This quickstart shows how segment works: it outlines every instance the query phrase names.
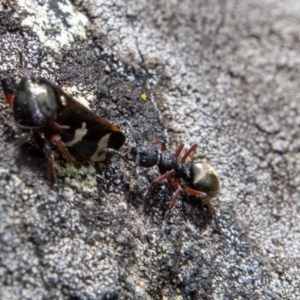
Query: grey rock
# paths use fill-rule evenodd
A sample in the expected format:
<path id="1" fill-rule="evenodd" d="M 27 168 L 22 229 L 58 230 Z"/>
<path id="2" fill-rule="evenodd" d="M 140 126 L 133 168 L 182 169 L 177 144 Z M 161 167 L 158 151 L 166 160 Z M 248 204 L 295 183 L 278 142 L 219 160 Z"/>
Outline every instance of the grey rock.
<path id="1" fill-rule="evenodd" d="M 218 172 L 222 185 L 222 194 L 214 200 L 221 226 L 229 239 L 215 233 L 211 215 L 203 202 L 183 195 L 168 220 L 164 220 L 173 191 L 166 183 L 156 187 L 146 200 L 144 195 L 153 179 L 159 175 L 157 169 L 130 169 L 125 162 L 115 157 L 100 166 L 84 162 L 80 168 L 68 164 L 56 153 L 57 184 L 53 188 L 48 183 L 44 153 L 33 144 L 13 145 L 18 136 L 11 112 L 0 93 L 0 299 L 300 299 L 299 259 L 300 255 L 299 188 L 300 184 L 299 129 L 300 92 L 298 80 L 300 63 L 299 46 L 299 1 L 208 1 L 85 1 L 3 1 L 0 5 L 0 78 L 9 77 L 16 84 L 20 67 L 24 67 L 57 83 L 75 98 L 89 105 L 94 112 L 117 124 L 124 119 L 131 121 L 139 137 L 146 140 L 165 139 L 174 150 L 180 141 L 200 144 L 197 158 L 209 161 Z M 130 145 L 133 141 L 128 130 L 124 127 Z"/>

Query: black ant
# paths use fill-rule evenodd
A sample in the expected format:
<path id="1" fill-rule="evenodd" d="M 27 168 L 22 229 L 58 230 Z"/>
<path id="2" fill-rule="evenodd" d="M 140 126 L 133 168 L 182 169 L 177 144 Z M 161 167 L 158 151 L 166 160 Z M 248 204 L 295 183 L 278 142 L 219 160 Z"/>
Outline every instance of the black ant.
<path id="1" fill-rule="evenodd" d="M 112 149 L 108 149 L 108 151 L 117 154 L 125 160 L 134 162 L 134 166 L 138 166 L 146 168 L 157 166 L 161 175 L 152 182 L 147 194 L 148 195 L 154 186 L 156 184 L 166 180 L 175 191 L 170 204 L 169 213 L 177 203 L 180 192 L 183 192 L 189 195 L 197 196 L 204 200 L 214 219 L 216 230 L 223 235 L 226 236 L 221 229 L 217 218 L 216 211 L 212 203 L 211 198 L 216 197 L 220 192 L 220 183 L 218 175 L 209 163 L 202 162 L 192 163 L 189 167 L 186 163 L 187 159 L 196 152 L 198 145 L 194 143 L 185 153 L 180 160 L 179 158 L 185 145 L 181 143 L 175 153 L 174 153 L 167 149 L 166 143 L 163 141 L 157 140 L 150 142 L 139 142 L 135 135 L 132 127 L 130 123 L 125 121 L 129 128 L 135 141 L 135 145 L 130 146 L 128 152 L 124 155 Z M 161 146 L 160 151 L 157 145 Z"/>

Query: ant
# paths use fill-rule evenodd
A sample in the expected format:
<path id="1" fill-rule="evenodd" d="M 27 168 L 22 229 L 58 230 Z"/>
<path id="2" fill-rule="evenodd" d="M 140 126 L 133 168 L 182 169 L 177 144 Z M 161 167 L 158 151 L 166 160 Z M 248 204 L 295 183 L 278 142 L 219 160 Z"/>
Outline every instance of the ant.
<path id="1" fill-rule="evenodd" d="M 13 112 L 15 121 L 20 131 L 24 133 L 24 140 L 31 135 L 33 139 L 40 148 L 43 149 L 46 155 L 49 178 L 51 185 L 55 184 L 56 178 L 52 153 L 52 146 L 55 146 L 61 153 L 65 160 L 76 164 L 77 160 L 88 161 L 101 162 L 106 160 L 105 148 L 111 148 L 117 150 L 124 144 L 126 138 L 123 132 L 115 125 L 95 114 L 62 90 L 59 86 L 42 77 L 35 77 L 27 69 L 20 69 L 21 80 L 14 90 L 10 79 L 6 78 L 0 79 L 6 100 Z"/>
<path id="2" fill-rule="evenodd" d="M 124 155 L 112 149 L 106 149 L 108 151 L 116 154 L 128 162 L 130 161 L 134 162 L 134 167 L 138 166 L 146 168 L 157 166 L 161 175 L 153 181 L 146 195 L 146 198 L 152 189 L 156 184 L 167 180 L 170 185 L 175 191 L 170 203 L 170 207 L 167 213 L 167 216 L 176 204 L 180 193 L 183 192 L 189 195 L 197 196 L 204 200 L 208 208 L 214 219 L 216 230 L 221 234 L 227 237 L 220 227 L 217 217 L 215 209 L 210 198 L 216 197 L 220 192 L 220 181 L 216 172 L 209 163 L 201 162 L 197 162 L 190 165 L 186 163 L 189 157 L 196 152 L 198 145 L 194 144 L 189 148 L 181 158 L 179 158 L 184 147 L 183 143 L 180 144 L 175 153 L 174 153 L 167 149 L 167 145 L 164 141 L 156 140 L 149 142 L 144 141 L 140 142 L 136 137 L 130 122 L 126 121 L 124 123 L 128 126 L 135 141 L 135 144 L 130 146 L 128 152 Z M 160 144 L 160 149 L 156 146 Z"/>

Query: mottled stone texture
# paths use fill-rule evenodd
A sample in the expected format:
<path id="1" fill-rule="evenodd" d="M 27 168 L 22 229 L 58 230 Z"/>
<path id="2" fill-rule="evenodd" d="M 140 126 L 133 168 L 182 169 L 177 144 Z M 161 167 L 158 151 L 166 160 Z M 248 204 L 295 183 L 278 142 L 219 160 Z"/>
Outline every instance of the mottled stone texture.
<path id="1" fill-rule="evenodd" d="M 206 206 L 201 200 L 183 195 L 168 219 L 164 219 L 173 192 L 165 183 L 156 187 L 148 198 L 144 197 L 151 182 L 158 174 L 156 168 L 148 170 L 130 168 L 116 156 L 103 165 L 93 165 L 85 162 L 78 168 L 68 164 L 55 151 L 58 180 L 54 188 L 48 184 L 44 153 L 31 143 L 14 144 L 19 134 L 1 90 L 0 98 L 0 299 L 276 299 L 299 299 L 300 229 L 300 159 L 299 118 L 300 104 L 300 5 L 298 0 L 279 1 L 187 0 L 71 1 L 4 1 L 0 2 L 0 78 L 9 77 L 16 84 L 20 67 L 24 67 L 57 83 L 78 100 L 87 103 L 93 111 L 114 123 L 130 120 L 140 139 L 165 139 L 174 150 L 180 141 L 200 144 L 196 159 L 209 161 L 219 173 L 222 184 L 222 194 L 214 201 L 222 227 L 229 239 L 214 233 L 214 224 Z M 130 145 L 133 141 L 128 129 L 124 128 Z"/>

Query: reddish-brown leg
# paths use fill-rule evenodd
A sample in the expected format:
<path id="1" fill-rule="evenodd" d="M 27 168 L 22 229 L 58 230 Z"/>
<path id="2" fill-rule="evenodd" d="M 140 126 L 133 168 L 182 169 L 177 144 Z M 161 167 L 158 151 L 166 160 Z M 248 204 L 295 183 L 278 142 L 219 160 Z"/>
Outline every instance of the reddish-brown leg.
<path id="1" fill-rule="evenodd" d="M 66 161 L 74 163 L 76 160 L 70 153 L 69 151 L 62 140 L 61 139 L 59 135 L 52 135 L 48 138 L 50 138 L 50 142 L 56 146 L 59 150 Z"/>
<path id="2" fill-rule="evenodd" d="M 180 191 L 180 187 L 178 187 L 178 188 L 175 192 L 171 200 L 170 205 L 170 212 L 176 204 L 178 200 L 178 198 Z"/>
<path id="3" fill-rule="evenodd" d="M 170 205 L 170 209 L 171 211 L 176 204 L 178 200 L 179 193 L 181 189 L 181 179 L 179 178 L 175 178 L 173 177 L 168 180 L 169 183 L 175 191 L 175 192 L 171 200 Z"/>
<path id="4" fill-rule="evenodd" d="M 180 155 L 184 146 L 184 145 L 185 144 L 181 143 L 178 148 L 176 152 L 175 151 L 175 155 L 174 155 L 177 160 Z"/>
<path id="5" fill-rule="evenodd" d="M 160 144 L 161 145 L 161 149 L 162 151 L 166 151 L 167 149 L 166 143 L 163 141 L 158 140 L 155 140 L 151 141 L 151 144 L 158 145 L 156 144 Z"/>
<path id="6" fill-rule="evenodd" d="M 14 92 L 10 80 L 6 79 L 3 79 L 1 80 L 2 86 L 6 100 L 10 107 L 12 108 L 14 99 Z"/>
<path id="7" fill-rule="evenodd" d="M 205 200 L 206 203 L 210 211 L 213 216 L 216 228 L 217 231 L 221 234 L 228 238 L 228 237 L 222 230 L 219 224 L 219 222 L 216 215 L 216 211 L 212 203 L 210 198 L 204 193 L 200 191 L 195 190 L 188 187 L 185 187 L 184 190 L 186 193 L 191 195 L 198 196 L 204 200 Z"/>
<path id="8" fill-rule="evenodd" d="M 191 146 L 184 155 L 181 160 L 180 163 L 183 164 L 185 163 L 187 159 L 191 154 L 196 152 L 198 146 L 199 145 L 195 144 Z"/>
<path id="9" fill-rule="evenodd" d="M 175 192 L 171 200 L 169 209 L 168 210 L 165 215 L 164 220 L 167 220 L 173 208 L 176 204 L 177 203 L 180 192 L 180 187 L 179 185 Z"/>
<path id="10" fill-rule="evenodd" d="M 154 186 L 156 184 L 163 181 L 163 180 L 168 179 L 174 176 L 175 171 L 174 170 L 170 170 L 172 171 L 169 171 L 155 179 L 151 184 L 151 185 L 146 195 L 146 199 L 147 198 Z"/>

